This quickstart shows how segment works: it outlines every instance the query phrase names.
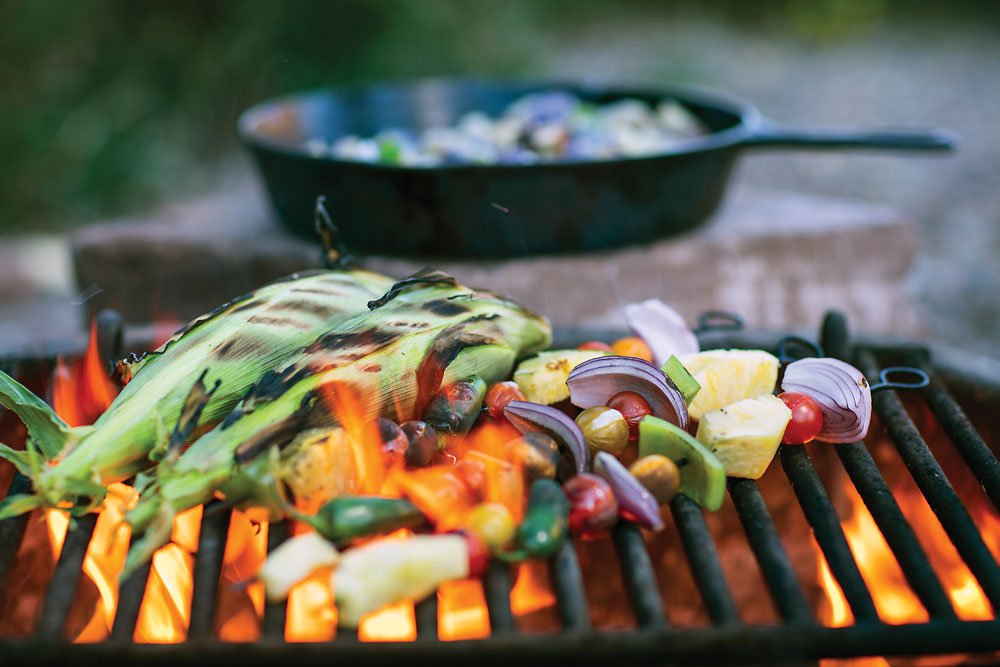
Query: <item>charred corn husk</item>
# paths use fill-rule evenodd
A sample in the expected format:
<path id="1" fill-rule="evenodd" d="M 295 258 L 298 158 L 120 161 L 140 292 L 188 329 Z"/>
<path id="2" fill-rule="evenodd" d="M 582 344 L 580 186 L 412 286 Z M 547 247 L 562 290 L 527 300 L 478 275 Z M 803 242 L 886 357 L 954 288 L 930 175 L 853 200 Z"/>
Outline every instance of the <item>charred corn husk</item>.
<path id="1" fill-rule="evenodd" d="M 130 551 L 126 571 L 144 561 L 168 538 L 175 514 L 221 494 L 232 505 L 248 501 L 282 515 L 281 494 L 285 486 L 316 489 L 318 485 L 297 483 L 303 468 L 323 467 L 327 455 L 359 468 L 363 463 L 345 453 L 345 438 L 365 438 L 357 431 L 382 416 L 402 422 L 417 417 L 445 384 L 476 376 L 490 383 L 508 376 L 516 360 L 546 346 L 551 338 L 548 322 L 517 305 L 493 294 L 471 290 L 444 274 L 430 273 L 402 280 L 372 304 L 372 311 L 348 320 L 305 350 L 297 360 L 267 374 L 219 426 L 202 436 L 177 461 L 164 461 L 157 469 L 156 481 L 127 518 L 135 534 L 147 533 Z M 356 470 L 356 477 L 370 483 L 375 471 Z M 355 488 L 337 483 L 338 490 L 372 492 L 372 488 Z M 315 429 L 330 429 L 331 439 L 318 438 Z"/>
<path id="2" fill-rule="evenodd" d="M 391 278 L 365 271 L 315 271 L 294 275 L 244 295 L 191 322 L 153 353 L 120 362 L 119 370 L 128 383 L 106 411 L 92 426 L 69 428 L 50 408 L 13 380 L 0 372 L 0 403 L 17 413 L 29 428 L 28 450 L 20 453 L 0 445 L 0 457 L 10 460 L 33 481 L 34 494 L 10 496 L 0 504 L 0 519 L 38 507 L 85 500 L 73 509 L 78 514 L 100 505 L 106 484 L 124 480 L 159 459 L 177 455 L 200 424 L 211 426 L 227 414 L 253 384 L 288 357 L 315 342 L 320 336 L 355 314 L 367 311 L 367 303 L 392 285 Z"/>

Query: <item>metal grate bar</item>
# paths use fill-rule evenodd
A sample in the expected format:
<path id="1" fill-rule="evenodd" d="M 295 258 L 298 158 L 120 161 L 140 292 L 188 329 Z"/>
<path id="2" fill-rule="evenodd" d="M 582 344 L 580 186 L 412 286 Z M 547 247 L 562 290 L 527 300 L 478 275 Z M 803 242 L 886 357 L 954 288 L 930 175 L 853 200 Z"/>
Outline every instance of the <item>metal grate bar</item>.
<path id="1" fill-rule="evenodd" d="M 515 622 L 510 603 L 510 593 L 512 586 L 509 566 L 505 563 L 492 559 L 483 578 L 484 593 L 488 610 L 492 636 L 514 632 L 516 628 Z"/>
<path id="2" fill-rule="evenodd" d="M 1000 511 L 1000 463 L 959 405 L 949 393 L 942 382 L 932 376 L 931 384 L 923 391 L 924 397 L 941 425 L 995 507 Z M 930 371 L 924 363 L 917 359 L 908 359 L 908 363 L 922 369 L 930 375 Z"/>
<path id="3" fill-rule="evenodd" d="M 916 535 L 863 442 L 835 444 L 836 451 L 858 493 L 868 509 L 893 553 L 909 585 L 931 616 L 942 618 L 955 618 L 956 614 L 951 602 L 932 567 Z M 821 338 L 822 346 L 830 356 L 845 360 L 850 360 L 849 340 L 846 319 L 840 312 L 830 312 L 823 321 Z"/>
<path id="4" fill-rule="evenodd" d="M 26 530 L 31 513 L 26 513 L 19 516 L 0 521 L 0 591 L 4 587 L 7 574 L 13 564 Z M 15 474 L 8 491 L 8 495 L 20 494 L 29 492 L 31 488 L 31 483 L 29 479 L 20 473 Z"/>
<path id="5" fill-rule="evenodd" d="M 626 590 L 636 617 L 637 625 L 642 629 L 663 629 L 668 625 L 657 581 L 656 573 L 651 563 L 642 532 L 635 524 L 624 520 L 619 522 L 612 532 L 612 536 L 621 568 Z"/>
<path id="6" fill-rule="evenodd" d="M 280 641 L 284 639 L 287 613 L 287 600 L 273 602 L 269 601 L 265 603 L 261 629 L 263 638 Z M 290 521 L 281 521 L 268 524 L 267 552 L 270 553 L 288 539 L 290 532 Z"/>
<path id="7" fill-rule="evenodd" d="M 898 563 L 908 584 L 932 617 L 955 618 L 955 611 L 949 598 L 939 580 L 911 526 L 904 515 L 863 442 L 835 444 L 837 453 L 860 496 L 874 519 Z"/>
<path id="8" fill-rule="evenodd" d="M 225 545 L 228 533 L 231 516 L 231 511 L 227 509 L 215 510 L 209 505 L 204 508 L 193 575 L 193 593 L 188 640 L 203 640 L 212 637 L 213 626 Z"/>
<path id="9" fill-rule="evenodd" d="M 40 617 L 35 629 L 35 634 L 37 638 L 58 640 L 62 638 L 64 625 L 75 596 L 81 576 L 83 563 L 95 526 L 98 514 L 92 512 L 77 520 L 77 525 L 68 531 L 53 575 L 48 585 Z"/>
<path id="10" fill-rule="evenodd" d="M 578 559 L 572 541 L 568 540 L 549 561 L 550 576 L 557 603 L 557 608 L 564 630 L 575 631 L 582 631 L 590 629 L 589 609 Z"/>
<path id="11" fill-rule="evenodd" d="M 129 642 L 133 639 L 142 601 L 151 571 L 151 563 L 147 562 L 134 571 L 120 587 L 117 609 L 110 636 L 113 641 Z"/>
<path id="12" fill-rule="evenodd" d="M 879 391 L 873 398 L 876 412 L 887 429 L 904 463 L 957 550 L 980 585 L 994 609 L 1000 609 L 1000 568 L 985 544 L 967 510 L 910 418 L 894 390 Z M 858 356 L 862 371 L 869 377 L 877 377 L 880 369 L 873 355 L 867 351 L 861 351 Z"/>
<path id="13" fill-rule="evenodd" d="M 737 608 L 727 584 L 716 546 L 712 538 L 701 509 L 694 501 L 683 495 L 678 494 L 671 503 L 671 509 L 692 574 L 701 594 L 711 621 L 716 625 L 731 625 L 740 623 L 741 619 Z"/>
<path id="14" fill-rule="evenodd" d="M 801 624 L 815 624 L 815 619 L 770 515 L 765 502 L 755 481 L 747 479 L 730 478 L 728 483 L 729 491 L 748 539 L 757 559 L 772 597 L 782 618 L 788 623 Z"/>
<path id="15" fill-rule="evenodd" d="M 807 452 L 804 447 L 780 445 L 780 454 L 782 466 L 832 573 L 838 582 L 856 620 L 860 622 L 878 622 L 879 617 L 870 593 L 862 577 L 845 536 L 837 513 Z"/>
<path id="16" fill-rule="evenodd" d="M 436 594 L 432 594 L 427 598 L 415 605 L 415 618 L 418 638 L 425 639 L 437 639 L 438 635 L 438 603 Z"/>

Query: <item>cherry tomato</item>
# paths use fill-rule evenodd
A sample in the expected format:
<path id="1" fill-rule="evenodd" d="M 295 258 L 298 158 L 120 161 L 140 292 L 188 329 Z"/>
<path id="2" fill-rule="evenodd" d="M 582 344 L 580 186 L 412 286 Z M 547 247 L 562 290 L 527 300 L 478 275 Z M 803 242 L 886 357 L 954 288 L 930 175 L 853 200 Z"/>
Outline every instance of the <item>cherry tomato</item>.
<path id="1" fill-rule="evenodd" d="M 786 428 L 782 441 L 786 444 L 804 444 L 813 440 L 821 431 L 823 424 L 823 418 L 821 410 L 817 402 L 806 394 L 794 392 L 785 392 L 778 396 L 792 412 L 792 417 Z"/>
<path id="2" fill-rule="evenodd" d="M 625 417 L 629 427 L 629 441 L 635 441 L 638 437 L 639 422 L 643 417 L 652 413 L 650 405 L 640 394 L 629 391 L 622 391 L 610 397 L 606 405 L 610 408 L 617 410 Z"/>
<path id="3" fill-rule="evenodd" d="M 611 346 L 612 353 L 616 355 L 634 357 L 653 362 L 653 355 L 649 346 L 643 339 L 636 337 L 625 337 L 614 342 Z"/>
<path id="4" fill-rule="evenodd" d="M 487 392 L 485 398 L 488 413 L 493 419 L 504 419 L 504 409 L 512 400 L 524 401 L 527 399 L 515 381 L 506 381 L 504 382 L 499 382 L 491 386 Z"/>
<path id="5" fill-rule="evenodd" d="M 570 502 L 569 524 L 571 532 L 584 539 L 593 539 L 614 525 L 618 518 L 618 503 L 610 486 L 603 478 L 587 473 L 581 473 L 574 476 L 564 484 L 563 490 Z"/>
<path id="6" fill-rule="evenodd" d="M 467 518 L 467 530 L 477 535 L 486 546 L 492 551 L 499 551 L 512 540 L 517 530 L 517 525 L 513 516 L 507 507 L 499 503 L 482 503 L 473 508 Z"/>
<path id="7" fill-rule="evenodd" d="M 582 350 L 593 350 L 611 353 L 612 349 L 611 345 L 601 341 L 593 340 L 594 341 L 589 341 L 579 345 L 577 349 Z"/>
<path id="8" fill-rule="evenodd" d="M 465 539 L 468 551 L 468 560 L 469 578 L 479 578 L 484 574 L 488 566 L 490 557 L 490 553 L 487 547 L 478 535 L 469 530 L 461 529 L 448 532 L 460 535 Z"/>

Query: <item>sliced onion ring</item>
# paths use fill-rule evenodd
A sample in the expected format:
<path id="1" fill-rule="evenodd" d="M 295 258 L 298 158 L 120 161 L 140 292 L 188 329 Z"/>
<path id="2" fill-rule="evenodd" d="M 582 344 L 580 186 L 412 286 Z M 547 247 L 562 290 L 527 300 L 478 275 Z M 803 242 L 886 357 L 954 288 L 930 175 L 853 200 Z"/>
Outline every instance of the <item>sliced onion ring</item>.
<path id="1" fill-rule="evenodd" d="M 867 435 L 870 426 L 872 407 L 871 389 L 867 380 L 861 371 L 842 361 L 830 358 L 808 358 L 791 363 L 786 367 L 782 383 L 782 391 L 803 393 L 817 401 L 823 415 L 823 426 L 815 440 L 831 443 L 849 443 L 861 440 Z"/>
<path id="2" fill-rule="evenodd" d="M 607 452 L 599 452 L 595 455 L 593 466 L 595 474 L 603 478 L 610 485 L 619 504 L 620 511 L 628 519 L 643 527 L 656 531 L 661 530 L 664 526 L 660 511 L 659 504 L 651 493 L 639 482 L 617 458 Z"/>
<path id="3" fill-rule="evenodd" d="M 670 422 L 683 429 L 687 429 L 689 420 L 687 406 L 682 395 L 664 373 L 652 363 L 633 357 L 605 356 L 586 361 L 575 367 L 567 379 L 571 402 L 578 407 L 585 408 L 606 405 L 611 396 L 623 391 L 630 391 L 640 394 L 649 404 L 654 416 Z"/>
<path id="4" fill-rule="evenodd" d="M 587 449 L 582 431 L 572 419 L 556 408 L 531 402 L 514 400 L 504 408 L 504 415 L 522 434 L 531 431 L 541 431 L 553 437 L 571 456 L 575 472 L 585 472 L 587 464 Z"/>
<path id="5" fill-rule="evenodd" d="M 637 336 L 641 337 L 649 346 L 658 365 L 664 364 L 670 356 L 698 352 L 700 348 L 696 337 L 678 312 L 659 299 L 651 299 L 641 302 L 629 304 L 623 308 L 628 327 Z"/>

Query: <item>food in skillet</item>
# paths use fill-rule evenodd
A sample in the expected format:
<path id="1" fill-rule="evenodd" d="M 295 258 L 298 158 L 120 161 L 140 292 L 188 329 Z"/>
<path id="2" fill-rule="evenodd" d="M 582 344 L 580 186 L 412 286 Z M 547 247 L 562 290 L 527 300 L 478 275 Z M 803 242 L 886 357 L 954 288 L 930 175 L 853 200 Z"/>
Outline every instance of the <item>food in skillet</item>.
<path id="1" fill-rule="evenodd" d="M 625 99 L 602 105 L 583 100 L 569 93 L 552 91 L 528 95 L 513 102 L 496 118 L 477 111 L 466 113 L 452 126 L 427 128 L 419 132 L 400 128 L 388 128 L 371 137 L 346 136 L 332 139 L 332 144 L 321 138 L 314 138 L 306 145 L 312 154 L 346 160 L 404 166 L 425 167 L 455 164 L 531 164 L 541 162 L 608 159 L 650 155 L 671 150 L 690 138 L 706 132 L 694 115 L 678 102 L 666 99 L 653 107 L 638 99 Z"/>

